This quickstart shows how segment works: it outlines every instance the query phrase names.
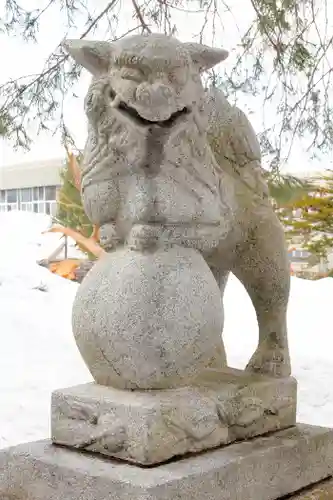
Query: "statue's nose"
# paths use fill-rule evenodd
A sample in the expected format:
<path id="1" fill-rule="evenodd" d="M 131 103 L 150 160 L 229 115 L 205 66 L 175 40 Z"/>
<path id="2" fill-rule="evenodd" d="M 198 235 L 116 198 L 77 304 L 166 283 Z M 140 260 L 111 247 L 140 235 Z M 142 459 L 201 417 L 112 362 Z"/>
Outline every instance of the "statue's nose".
<path id="1" fill-rule="evenodd" d="M 151 112 L 152 112 L 162 116 L 156 117 L 160 120 L 167 119 L 173 111 L 174 97 L 172 89 L 166 85 L 162 83 L 155 83 L 151 85 L 146 83 L 140 85 L 137 89 L 136 94 L 136 99 L 137 103 L 140 107 L 149 108 Z"/>

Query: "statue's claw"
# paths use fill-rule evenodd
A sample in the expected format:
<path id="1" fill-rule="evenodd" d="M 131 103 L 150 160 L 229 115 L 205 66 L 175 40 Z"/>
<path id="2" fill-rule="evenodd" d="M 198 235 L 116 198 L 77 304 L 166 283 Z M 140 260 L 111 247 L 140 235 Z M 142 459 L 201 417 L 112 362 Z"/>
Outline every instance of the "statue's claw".
<path id="1" fill-rule="evenodd" d="M 262 343 L 253 354 L 246 367 L 246 371 L 264 374 L 275 377 L 287 377 L 291 375 L 291 369 L 289 353 L 287 348 L 283 348 L 268 346 Z"/>

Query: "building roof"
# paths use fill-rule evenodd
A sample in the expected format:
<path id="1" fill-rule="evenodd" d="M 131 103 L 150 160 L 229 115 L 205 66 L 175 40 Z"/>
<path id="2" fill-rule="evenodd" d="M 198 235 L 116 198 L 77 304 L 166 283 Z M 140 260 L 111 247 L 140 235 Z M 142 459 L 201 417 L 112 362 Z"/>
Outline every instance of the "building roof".
<path id="1" fill-rule="evenodd" d="M 28 162 L 7 166 L 0 167 L 0 190 L 11 189 L 25 188 L 41 186 L 56 186 L 61 184 L 61 179 L 60 174 L 64 164 L 64 161 L 61 157 L 56 159 L 46 160 L 32 162 Z"/>

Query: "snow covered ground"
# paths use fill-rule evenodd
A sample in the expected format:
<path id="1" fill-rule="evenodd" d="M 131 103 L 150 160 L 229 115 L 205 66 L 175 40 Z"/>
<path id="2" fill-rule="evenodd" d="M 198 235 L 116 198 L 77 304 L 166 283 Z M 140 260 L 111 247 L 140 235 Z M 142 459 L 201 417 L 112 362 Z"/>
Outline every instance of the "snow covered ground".
<path id="1" fill-rule="evenodd" d="M 91 377 L 78 352 L 71 334 L 71 305 L 78 285 L 51 274 L 47 270 L 36 265 L 35 260 L 48 256 L 60 235 L 40 235 L 50 222 L 48 217 L 25 213 L 0 214 L 1 239 L 0 254 L 0 448 L 49 436 L 49 415 L 51 390 L 89 381 Z M 315 283 L 293 278 L 288 320 L 293 371 L 299 382 L 299 400 L 298 417 L 300 421 L 322 425 L 333 425 L 333 406 L 332 315 L 333 279 L 328 278 Z M 230 365 L 238 367 L 244 366 L 255 347 L 257 339 L 257 327 L 254 311 L 249 299 L 241 284 L 232 276 L 226 291 L 225 302 L 226 319 L 224 336 Z"/>

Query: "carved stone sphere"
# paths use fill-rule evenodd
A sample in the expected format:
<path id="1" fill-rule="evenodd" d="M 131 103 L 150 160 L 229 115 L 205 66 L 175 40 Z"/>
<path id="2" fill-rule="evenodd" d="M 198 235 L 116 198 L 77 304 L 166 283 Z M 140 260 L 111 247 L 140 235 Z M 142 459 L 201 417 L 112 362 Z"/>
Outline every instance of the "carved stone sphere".
<path id="1" fill-rule="evenodd" d="M 221 367 L 225 365 L 225 354 L 221 337 L 223 326 L 223 311 L 221 294 L 213 274 L 199 253 L 192 249 L 176 247 L 167 250 L 159 249 L 154 252 L 143 253 L 125 248 L 117 250 L 103 257 L 91 270 L 80 285 L 73 307 L 73 331 L 79 350 L 92 375 L 97 383 L 122 389 L 156 389 L 176 387 L 187 383 L 199 375 L 207 367 Z"/>

